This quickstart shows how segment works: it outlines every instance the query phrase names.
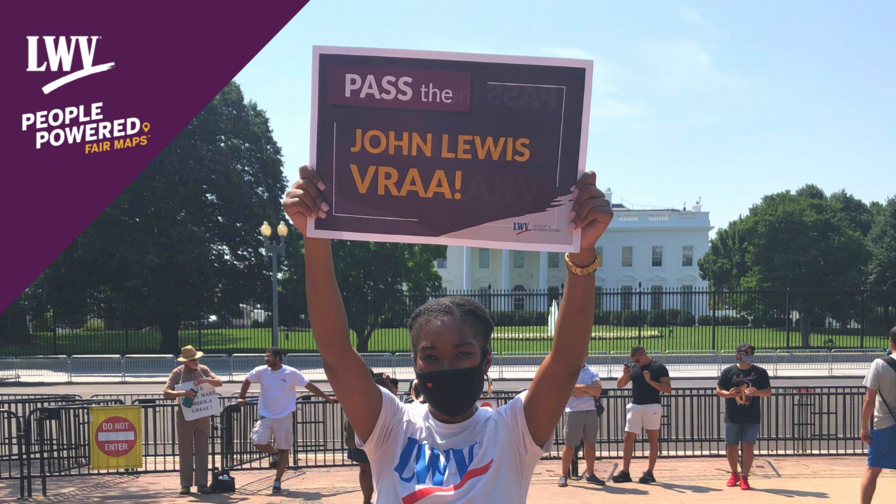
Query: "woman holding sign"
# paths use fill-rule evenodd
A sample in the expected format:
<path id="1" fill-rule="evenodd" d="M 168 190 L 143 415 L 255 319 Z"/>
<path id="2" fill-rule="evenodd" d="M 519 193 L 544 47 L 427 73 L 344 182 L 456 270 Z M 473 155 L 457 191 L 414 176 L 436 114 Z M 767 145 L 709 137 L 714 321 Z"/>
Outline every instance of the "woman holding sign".
<path id="1" fill-rule="evenodd" d="M 222 382 L 208 367 L 198 364 L 203 352 L 197 351 L 191 346 L 186 346 L 177 360 L 183 363 L 171 372 L 162 394 L 169 399 L 176 399 L 182 404 L 176 414 L 176 425 L 178 441 L 181 495 L 189 495 L 194 478 L 194 458 L 195 460 L 195 484 L 199 493 L 206 494 L 212 493 L 208 486 L 208 446 L 210 434 L 210 415 L 187 421 L 184 416 L 183 407 L 189 408 L 203 385 L 218 387 L 222 386 Z M 188 383 L 187 387 L 181 386 Z"/>
<path id="2" fill-rule="evenodd" d="M 551 352 L 543 361 L 529 389 L 498 409 L 477 408 L 492 360 L 490 340 L 494 328 L 487 309 L 468 298 L 443 298 L 426 303 L 415 311 L 408 322 L 417 385 L 427 403 L 402 404 L 393 394 L 376 385 L 360 355 L 354 350 L 340 291 L 336 281 L 329 240 L 305 237 L 306 287 L 312 330 L 330 383 L 355 431 L 356 445 L 364 449 L 370 460 L 378 501 L 413 504 L 435 493 L 451 496 L 438 502 L 525 502 L 533 470 L 541 456 L 551 448 L 556 426 L 575 385 L 591 335 L 595 293 L 593 273 L 600 263 L 593 246 L 614 217 L 608 201 L 595 186 L 595 174 L 589 171 L 577 181 L 570 229 L 581 229 L 581 250 L 566 255 L 568 273 Z M 282 207 L 304 235 L 308 218 L 325 218 L 330 206 L 323 200 L 324 183 L 314 169 L 302 167 L 299 179 L 287 193 Z"/>

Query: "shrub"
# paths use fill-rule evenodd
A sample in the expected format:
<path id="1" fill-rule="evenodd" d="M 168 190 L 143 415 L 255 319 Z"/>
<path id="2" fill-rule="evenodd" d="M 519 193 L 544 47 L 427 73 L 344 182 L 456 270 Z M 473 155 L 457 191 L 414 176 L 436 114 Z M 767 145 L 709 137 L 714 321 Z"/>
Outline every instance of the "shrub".
<path id="1" fill-rule="evenodd" d="M 81 330 L 84 331 L 97 332 L 101 332 L 105 331 L 105 322 L 102 320 L 89 320 L 82 328 Z"/>
<path id="2" fill-rule="evenodd" d="M 679 315 L 675 324 L 676 325 L 684 327 L 693 327 L 696 323 L 696 319 L 694 315 L 689 311 L 681 311 Z"/>
<path id="3" fill-rule="evenodd" d="M 667 324 L 667 313 L 661 310 L 658 310 L 649 312 L 647 319 L 647 325 L 653 327 L 665 327 Z"/>
<path id="4" fill-rule="evenodd" d="M 713 317 L 709 315 L 700 315 L 697 319 L 697 324 L 700 326 L 709 326 L 713 325 Z"/>
<path id="5" fill-rule="evenodd" d="M 612 323 L 612 312 L 607 312 L 599 310 L 595 310 L 594 318 L 593 323 L 595 325 L 607 325 Z"/>
<path id="6" fill-rule="evenodd" d="M 634 311 L 627 311 L 625 312 L 621 312 L 621 325 L 625 327 L 637 327 L 639 322 L 639 316 L 638 312 Z"/>

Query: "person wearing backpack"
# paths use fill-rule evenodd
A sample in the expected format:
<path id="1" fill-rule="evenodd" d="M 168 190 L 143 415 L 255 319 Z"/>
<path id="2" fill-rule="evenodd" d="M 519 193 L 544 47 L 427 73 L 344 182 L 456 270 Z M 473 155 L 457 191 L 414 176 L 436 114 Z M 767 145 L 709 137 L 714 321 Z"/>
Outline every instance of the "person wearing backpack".
<path id="1" fill-rule="evenodd" d="M 578 379 L 565 408 L 566 418 L 564 434 L 565 444 L 562 454 L 561 475 L 558 481 L 558 487 L 568 487 L 568 478 L 575 452 L 580 442 L 584 442 L 583 452 L 586 463 L 586 470 L 584 480 L 589 483 L 603 486 L 606 483 L 594 474 L 596 442 L 599 425 L 599 417 L 603 411 L 603 407 L 599 400 L 602 390 L 601 380 L 596 369 L 587 365 L 587 352 L 583 357 L 581 368 Z"/>
<path id="2" fill-rule="evenodd" d="M 359 464 L 359 484 L 362 492 L 363 504 L 371 504 L 374 493 L 374 488 L 370 463 L 366 453 L 363 449 L 357 447 L 354 430 L 347 418 L 343 423 L 344 441 L 347 447 L 347 458 Z M 371 369 L 371 373 L 376 384 L 398 396 L 398 380 L 390 377 L 386 372 L 374 373 Z"/>
<path id="3" fill-rule="evenodd" d="M 878 477 L 882 469 L 896 470 L 896 360 L 889 354 L 873 362 L 863 384 L 867 388 L 862 411 L 861 436 L 862 441 L 868 444 L 868 464 L 861 486 L 861 504 L 871 504 L 876 487 Z M 891 353 L 896 351 L 896 326 L 889 331 L 889 341 Z"/>

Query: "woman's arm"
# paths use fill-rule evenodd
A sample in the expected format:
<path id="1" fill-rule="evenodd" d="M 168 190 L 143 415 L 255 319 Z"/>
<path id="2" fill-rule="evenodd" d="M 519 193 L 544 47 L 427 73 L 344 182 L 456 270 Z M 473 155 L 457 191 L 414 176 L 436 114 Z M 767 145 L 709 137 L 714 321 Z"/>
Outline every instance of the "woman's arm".
<path id="1" fill-rule="evenodd" d="M 370 374 L 366 364 L 351 344 L 349 327 L 343 301 L 336 282 L 330 240 L 309 238 L 306 234 L 307 218 L 324 218 L 329 207 L 323 200 L 322 191 L 325 187 L 317 172 L 304 165 L 300 170 L 300 178 L 287 193 L 282 208 L 305 237 L 306 290 L 312 333 L 323 362 L 326 375 L 348 418 L 360 440 L 366 441 L 376 425 L 382 405 L 382 395 Z"/>
<path id="2" fill-rule="evenodd" d="M 556 425 L 567 403 L 579 374 L 583 357 L 591 337 L 595 304 L 595 290 L 594 277 L 590 275 L 581 276 L 568 271 L 563 296 L 559 310 L 552 350 L 539 368 L 525 399 L 524 412 L 530 434 L 537 445 L 542 446 L 553 436 Z M 594 244 L 606 229 L 613 217 L 613 213 L 603 193 L 595 187 L 596 177 L 593 172 L 586 172 L 576 184 L 577 197 L 573 207 L 573 226 L 581 231 L 581 247 L 578 253 L 570 254 L 570 260 L 575 266 L 586 267 L 595 261 Z"/>

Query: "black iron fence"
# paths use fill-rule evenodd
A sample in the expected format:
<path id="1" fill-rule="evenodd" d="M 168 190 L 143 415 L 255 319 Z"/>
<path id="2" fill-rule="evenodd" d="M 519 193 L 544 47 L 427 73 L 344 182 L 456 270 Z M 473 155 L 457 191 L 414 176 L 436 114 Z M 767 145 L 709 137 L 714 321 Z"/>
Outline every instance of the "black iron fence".
<path id="1" fill-rule="evenodd" d="M 841 290 L 720 291 L 688 287 L 606 288 L 597 286 L 591 352 L 623 351 L 638 343 L 655 352 L 672 351 L 730 350 L 745 340 L 763 349 L 810 348 L 884 348 L 888 330 L 896 324 L 896 292 L 863 289 Z M 181 321 L 176 336 L 166 336 L 150 317 L 138 312 L 126 298 L 110 297 L 95 299 L 76 311 L 56 309 L 44 295 L 25 294 L 0 315 L 0 356 L 53 355 L 96 355 L 156 353 L 189 344 L 210 354 L 261 353 L 271 344 L 271 318 L 269 305 L 248 301 L 227 312 Z M 446 291 L 425 295 L 404 295 L 380 312 L 373 313 L 370 301 L 346 294 L 344 298 L 352 323 L 352 336 L 362 352 L 410 352 L 405 320 L 424 300 L 449 295 L 471 297 L 489 308 L 496 327 L 492 345 L 496 352 L 549 352 L 552 341 L 552 305 L 564 295 L 559 287 L 545 290 L 509 290 Z M 307 317 L 289 302 L 281 307 L 280 345 L 286 352 L 317 352 Z"/>
<path id="2" fill-rule="evenodd" d="M 178 471 L 178 451 L 175 418 L 177 404 L 154 396 L 130 398 L 142 408 L 143 424 L 142 444 L 143 466 L 137 471 L 96 471 L 90 467 L 90 448 L 89 417 L 91 407 L 124 404 L 121 398 L 93 398 L 86 400 L 69 396 L 7 399 L 0 409 L 0 480 L 18 480 L 22 497 L 31 497 L 35 480 L 40 482 L 42 493 L 46 496 L 49 478 L 97 474 Z M 825 455 L 858 455 L 868 453 L 859 436 L 864 387 L 814 387 L 810 388 L 777 388 L 770 398 L 762 399 L 763 414 L 761 432 L 755 453 L 762 456 Z M 724 404 L 711 388 L 686 388 L 662 396 L 663 414 L 660 435 L 660 457 L 724 456 Z M 340 405 L 305 396 L 298 399 L 293 425 L 295 435 L 289 467 L 326 467 L 351 465 L 343 439 L 344 416 Z M 257 401 L 251 398 L 245 408 L 238 408 L 231 397 L 220 397 L 224 407 L 221 414 L 212 418 L 211 467 L 236 470 L 269 468 L 269 458 L 255 449 L 250 432 L 258 418 Z M 631 399 L 631 390 L 612 390 L 604 391 L 602 398 L 606 411 L 601 418 L 596 453 L 598 458 L 616 458 L 622 456 L 626 406 Z M 554 446 L 546 458 L 560 458 L 565 418 L 556 427 Z M 487 400 L 495 408 L 510 401 L 518 392 L 498 391 Z M 647 457 L 647 439 L 638 439 L 635 449 L 635 457 Z"/>

